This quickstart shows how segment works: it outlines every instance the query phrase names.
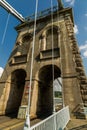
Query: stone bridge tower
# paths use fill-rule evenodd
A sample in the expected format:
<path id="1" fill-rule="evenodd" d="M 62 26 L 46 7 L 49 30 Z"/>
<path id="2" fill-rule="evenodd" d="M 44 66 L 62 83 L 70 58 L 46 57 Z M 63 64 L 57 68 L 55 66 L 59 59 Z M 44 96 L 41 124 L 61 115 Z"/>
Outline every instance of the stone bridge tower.
<path id="1" fill-rule="evenodd" d="M 54 79 L 58 79 L 56 78 L 60 77 L 62 78 L 62 85 L 63 105 L 65 106 L 69 105 L 71 115 L 72 117 L 75 113 L 79 113 L 79 111 L 83 106 L 87 107 L 87 82 L 85 73 L 76 39 L 74 33 L 74 29 L 73 31 L 74 24 L 72 8 L 64 8 L 62 4 L 61 0 L 59 0 L 59 8 L 55 7 L 53 9 L 53 25 L 52 23 L 50 9 L 48 9 L 38 14 L 37 23 L 35 42 L 34 61 L 33 68 L 32 72 L 33 72 L 32 80 L 31 103 L 30 110 L 31 116 L 39 115 L 39 114 L 43 113 L 47 113 L 51 114 L 53 111 L 53 84 L 52 86 L 53 78 L 53 71 L 54 73 Z M 13 112 L 20 113 L 21 109 L 22 108 L 19 109 L 20 106 L 27 106 L 29 84 L 31 63 L 33 34 L 34 26 L 34 21 L 33 16 L 28 18 L 25 23 L 22 23 L 16 27 L 18 34 L 15 45 L 9 58 L 1 78 L 0 81 L 0 114 L 13 113 Z M 54 44 L 52 49 L 52 37 L 53 37 L 53 44 Z M 53 36 L 52 36 L 52 32 L 53 32 Z"/>

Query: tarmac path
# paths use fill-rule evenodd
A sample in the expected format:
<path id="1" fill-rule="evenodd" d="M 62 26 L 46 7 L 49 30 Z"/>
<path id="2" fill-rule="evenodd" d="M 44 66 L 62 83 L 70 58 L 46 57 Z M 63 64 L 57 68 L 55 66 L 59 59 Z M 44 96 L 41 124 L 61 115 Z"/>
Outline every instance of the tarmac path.
<path id="1" fill-rule="evenodd" d="M 13 118 L 5 116 L 0 116 L 0 130 L 23 130 L 25 120 L 21 120 L 16 118 Z M 37 119 L 31 120 L 31 124 L 30 122 L 31 126 L 32 126 L 37 123 L 41 121 L 42 120 L 44 119 L 39 119 L 41 118 Z"/>

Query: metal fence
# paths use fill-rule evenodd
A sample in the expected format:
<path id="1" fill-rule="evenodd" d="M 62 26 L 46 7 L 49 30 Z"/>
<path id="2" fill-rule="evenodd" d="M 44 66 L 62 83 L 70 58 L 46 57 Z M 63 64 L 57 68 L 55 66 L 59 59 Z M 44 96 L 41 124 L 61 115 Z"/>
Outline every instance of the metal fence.
<path id="1" fill-rule="evenodd" d="M 55 113 L 51 116 L 47 118 L 39 123 L 31 127 L 30 130 L 63 130 L 66 126 L 70 119 L 69 111 L 69 107 L 67 107 L 69 106 L 65 107 L 56 113 Z"/>
<path id="2" fill-rule="evenodd" d="M 37 13 L 37 19 L 44 17 L 51 14 L 51 8 L 49 8 L 47 9 Z M 35 15 L 36 14 L 32 14 L 31 16 L 26 17 L 26 20 L 32 21 L 33 19 L 34 21 Z M 58 6 L 54 6 L 53 8 L 53 12 L 56 12 L 58 10 Z"/>

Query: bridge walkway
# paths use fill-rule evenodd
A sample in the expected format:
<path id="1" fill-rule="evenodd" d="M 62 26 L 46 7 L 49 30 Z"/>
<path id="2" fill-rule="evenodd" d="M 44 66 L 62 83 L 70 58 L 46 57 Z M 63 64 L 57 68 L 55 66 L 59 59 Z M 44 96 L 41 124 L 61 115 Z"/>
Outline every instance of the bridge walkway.
<path id="1" fill-rule="evenodd" d="M 87 118 L 86 120 L 84 119 L 71 119 L 68 124 L 66 130 L 87 130 Z"/>
<path id="2" fill-rule="evenodd" d="M 24 125 L 25 120 L 21 120 L 14 117 L 4 116 L 0 116 L 0 130 L 22 130 Z M 31 122 L 31 126 L 32 126 L 41 121 L 42 120 L 44 119 L 42 118 L 37 118 L 39 119 L 35 118 L 37 119 L 32 119 Z"/>
<path id="3" fill-rule="evenodd" d="M 47 117 L 47 116 L 48 115 L 37 118 L 33 118 L 31 121 L 31 128 L 29 129 L 34 130 L 44 130 L 42 129 L 46 130 L 50 129 L 49 130 L 59 129 L 57 130 L 63 129 L 65 128 L 70 119 L 69 111 L 69 107 L 67 107 L 69 106 L 65 107 L 59 111 Z M 0 116 L 0 130 L 22 130 L 25 122 L 25 120 L 20 120 L 16 118 L 14 114 L 13 115 L 9 116 L 11 115 L 5 116 Z"/>

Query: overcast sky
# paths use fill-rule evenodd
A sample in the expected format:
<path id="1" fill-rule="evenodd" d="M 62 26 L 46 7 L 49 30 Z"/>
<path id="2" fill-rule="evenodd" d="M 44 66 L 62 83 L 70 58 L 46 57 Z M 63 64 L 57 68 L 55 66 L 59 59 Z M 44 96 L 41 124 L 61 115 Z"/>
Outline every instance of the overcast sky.
<path id="1" fill-rule="evenodd" d="M 64 6 L 66 7 L 68 6 L 73 8 L 73 12 L 75 25 L 75 30 L 76 36 L 81 53 L 86 73 L 87 75 L 87 0 L 63 0 Z M 0 67 L 4 68 L 11 52 L 16 40 L 17 33 L 14 28 L 16 26 L 21 22 L 16 19 L 16 18 L 11 15 L 10 16 L 8 23 L 6 34 L 4 39 L 3 42 L 2 42 L 4 31 L 6 25 L 6 21 L 8 16 L 8 14 L 1 6 L 0 8 L 0 42 Z M 25 17 L 30 15 L 34 13 L 35 11 L 35 4 L 36 0 L 30 0 L 32 1 L 24 0 L 7 0 L 13 7 Z M 44 10 L 45 9 L 51 7 L 51 0 L 47 0 L 41 1 L 43 0 L 38 0 L 39 2 L 38 7 L 38 11 Z M 57 0 L 53 0 L 53 5 L 57 5 Z"/>

